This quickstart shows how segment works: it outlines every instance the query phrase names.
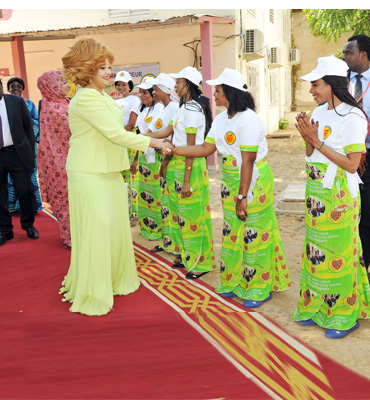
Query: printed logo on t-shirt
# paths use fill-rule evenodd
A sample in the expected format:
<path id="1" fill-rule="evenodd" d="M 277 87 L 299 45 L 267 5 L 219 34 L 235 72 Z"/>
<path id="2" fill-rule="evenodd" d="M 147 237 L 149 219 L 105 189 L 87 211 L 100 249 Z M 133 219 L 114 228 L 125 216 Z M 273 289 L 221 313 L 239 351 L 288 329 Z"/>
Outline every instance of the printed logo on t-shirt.
<path id="1" fill-rule="evenodd" d="M 148 123 L 152 121 L 152 117 L 153 116 L 149 115 L 147 116 L 146 116 L 144 120 L 146 124 L 147 123 Z"/>
<path id="2" fill-rule="evenodd" d="M 162 128 L 163 124 L 162 120 L 160 119 L 158 119 L 155 124 L 156 129 L 158 129 Z"/>
<path id="3" fill-rule="evenodd" d="M 236 140 L 236 137 L 234 133 L 230 131 L 225 134 L 225 139 L 226 143 L 228 143 L 230 145 L 234 144 Z"/>
<path id="4" fill-rule="evenodd" d="M 331 127 L 327 126 L 325 126 L 324 129 L 324 140 L 330 136 L 331 132 Z"/>

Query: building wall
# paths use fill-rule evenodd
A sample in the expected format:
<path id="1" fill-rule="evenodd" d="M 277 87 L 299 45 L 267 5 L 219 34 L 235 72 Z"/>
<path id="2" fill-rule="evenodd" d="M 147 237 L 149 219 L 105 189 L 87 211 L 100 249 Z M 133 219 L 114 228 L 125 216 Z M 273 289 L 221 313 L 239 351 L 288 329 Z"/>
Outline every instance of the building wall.
<path id="1" fill-rule="evenodd" d="M 185 9 L 172 9 L 122 10 L 96 9 L 56 9 L 46 10 L 32 9 L 28 10 L 22 9 L 13 9 L 11 18 L 1 22 L 0 29 L 0 34 L 7 33 L 32 32 L 39 31 L 57 30 L 90 27 L 92 28 L 114 24 L 129 23 L 133 24 L 140 21 L 161 20 L 195 14 L 199 15 L 234 16 L 235 10 L 231 9 L 197 9 L 193 10 Z"/>
<path id="2" fill-rule="evenodd" d="M 242 53 L 241 60 L 242 65 L 241 69 L 248 78 L 248 73 L 254 72 L 257 76 L 256 86 L 251 91 L 256 96 L 257 111 L 265 123 L 267 132 L 272 132 L 278 129 L 279 123 L 279 119 L 283 117 L 285 112 L 290 111 L 291 103 L 291 88 L 289 83 L 291 79 L 290 48 L 291 50 L 291 10 L 281 9 L 277 10 L 263 9 L 258 9 L 254 10 L 242 10 L 241 21 L 242 19 L 242 32 L 244 33 L 246 29 L 257 29 L 262 32 L 263 38 L 260 58 L 255 59 L 251 56 Z M 278 48 L 280 52 L 280 66 L 271 65 L 271 48 Z"/>
<path id="3" fill-rule="evenodd" d="M 305 75 L 313 70 L 318 58 L 326 56 L 335 55 L 342 51 L 349 37 L 352 36 L 352 33 L 343 34 L 337 41 L 331 40 L 328 42 L 324 39 L 320 37 L 315 37 L 310 30 L 303 11 L 296 11 L 292 13 L 293 28 L 292 33 L 293 47 L 300 50 L 300 64 L 293 66 L 293 76 L 292 80 L 293 90 L 293 111 L 298 111 L 313 110 L 317 105 L 313 100 L 312 96 L 309 92 L 310 86 L 309 82 L 300 81 L 298 77 Z"/>
<path id="4" fill-rule="evenodd" d="M 213 42 L 214 74 L 216 78 L 225 67 L 236 69 L 242 72 L 246 78 L 250 90 L 255 97 L 258 113 L 266 126 L 266 132 L 277 130 L 279 121 L 290 108 L 291 92 L 290 93 L 291 69 L 289 58 L 291 43 L 291 10 L 273 10 L 274 21 L 270 22 L 270 10 L 261 10 L 191 10 L 197 15 L 206 14 L 236 19 L 234 24 L 213 23 Z M 151 28 L 137 30 L 133 24 L 131 31 L 96 34 L 93 28 L 89 29 L 89 35 L 107 45 L 115 55 L 114 65 L 130 65 L 150 63 L 159 63 L 160 72 L 176 72 L 188 65 L 193 65 L 201 70 L 201 46 L 197 46 L 197 58 L 193 50 L 183 45 L 187 44 L 195 49 L 200 37 L 200 24 L 196 23 L 167 27 L 152 23 Z M 109 10 L 15 10 L 11 20 L 0 22 L 0 34 L 22 31 L 42 29 L 65 29 L 79 26 L 83 27 L 113 23 L 113 19 L 107 17 Z M 36 105 L 41 97 L 36 85 L 38 77 L 45 71 L 62 68 L 61 58 L 78 39 L 87 35 L 77 36 L 72 39 L 24 41 L 24 45 L 30 98 Z M 261 58 L 252 60 L 245 53 L 245 29 L 258 29 L 263 33 L 262 54 Z M 172 17 L 189 15 L 189 10 L 150 10 L 150 14 L 114 19 L 114 23 L 135 22 L 142 20 L 166 19 Z M 12 76 L 14 72 L 11 53 L 10 42 L 0 42 L 0 49 L 2 56 L 2 67 L 8 67 Z M 281 54 L 281 67 L 271 69 L 269 60 L 271 47 L 279 47 Z"/>
<path id="5" fill-rule="evenodd" d="M 36 103 L 42 97 L 36 85 L 38 77 L 45 71 L 62 68 L 62 57 L 77 40 L 83 37 L 92 37 L 108 46 L 113 51 L 115 58 L 114 65 L 130 65 L 152 63 L 159 63 L 160 72 L 177 72 L 186 66 L 194 63 L 194 52 L 183 45 L 196 40 L 200 40 L 200 24 L 195 24 L 185 28 L 181 27 L 148 30 L 141 30 L 129 32 L 100 34 L 77 36 L 73 39 L 51 40 L 24 41 L 24 47 L 30 99 Z M 213 33 L 219 39 L 215 39 L 214 58 L 215 65 L 219 65 L 217 72 L 225 67 L 236 68 L 235 61 L 235 50 L 231 40 L 223 40 L 228 36 L 233 35 L 234 29 L 232 25 L 214 24 Z M 14 75 L 10 42 L 0 42 L 0 50 L 2 55 L 2 62 L 1 67 L 9 67 L 11 75 Z M 200 49 L 199 45 L 198 50 L 198 67 L 201 71 L 199 63 Z M 5 83 L 9 77 L 5 77 Z"/>

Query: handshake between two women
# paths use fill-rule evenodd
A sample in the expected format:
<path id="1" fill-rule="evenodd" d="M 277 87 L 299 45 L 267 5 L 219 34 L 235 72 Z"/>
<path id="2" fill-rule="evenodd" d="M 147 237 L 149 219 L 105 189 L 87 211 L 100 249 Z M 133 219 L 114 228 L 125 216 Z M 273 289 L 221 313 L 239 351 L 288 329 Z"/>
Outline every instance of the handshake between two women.
<path id="1" fill-rule="evenodd" d="M 175 148 L 175 146 L 167 139 L 154 139 L 155 141 L 155 143 L 153 143 L 156 146 L 153 146 L 157 152 L 163 155 L 173 155 Z M 152 141 L 151 144 L 152 145 Z"/>

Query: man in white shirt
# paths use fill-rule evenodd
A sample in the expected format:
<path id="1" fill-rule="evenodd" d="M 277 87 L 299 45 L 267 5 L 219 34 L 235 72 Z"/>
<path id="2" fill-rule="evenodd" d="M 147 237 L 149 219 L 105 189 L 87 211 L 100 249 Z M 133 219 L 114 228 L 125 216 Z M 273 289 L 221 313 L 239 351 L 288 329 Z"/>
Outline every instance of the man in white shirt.
<path id="1" fill-rule="evenodd" d="M 35 219 L 34 215 L 35 195 L 31 180 L 31 172 L 35 166 L 35 141 L 31 118 L 24 99 L 18 96 L 3 94 L 3 86 L 0 79 L 0 246 L 14 238 L 12 220 L 8 208 L 8 172 L 13 180 L 16 195 L 20 201 L 21 215 L 20 220 L 22 229 L 26 231 L 28 237 L 36 240 L 39 236 L 37 231 L 33 224 Z"/>
<path id="2" fill-rule="evenodd" d="M 370 37 L 363 34 L 359 34 L 349 38 L 343 50 L 343 59 L 347 64 L 349 68 L 349 90 L 352 95 L 363 108 L 370 119 Z M 364 173 L 361 177 L 363 184 L 360 189 L 361 197 L 361 217 L 359 227 L 359 231 L 363 249 L 364 261 L 365 265 L 368 269 L 368 275 L 370 280 L 370 198 L 370 135 L 366 140 L 367 151 L 366 158 L 366 168 Z"/>

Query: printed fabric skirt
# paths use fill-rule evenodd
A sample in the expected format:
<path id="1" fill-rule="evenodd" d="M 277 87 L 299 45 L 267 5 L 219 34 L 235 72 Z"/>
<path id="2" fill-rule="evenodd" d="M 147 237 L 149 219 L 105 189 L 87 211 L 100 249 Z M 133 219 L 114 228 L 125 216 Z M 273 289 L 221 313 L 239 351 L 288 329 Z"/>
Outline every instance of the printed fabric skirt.
<path id="1" fill-rule="evenodd" d="M 72 244 L 70 268 L 67 275 L 62 283 L 60 293 L 64 293 L 64 301 L 70 301 L 72 305 L 70 311 L 90 315 L 105 315 L 113 308 L 113 295 L 126 295 L 138 290 L 140 283 L 137 273 L 129 220 L 126 186 L 120 172 L 105 174 L 88 174 L 68 171 L 68 181 Z"/>
<path id="2" fill-rule="evenodd" d="M 161 192 L 159 171 L 160 169 L 161 161 L 158 153 L 155 153 L 155 163 L 148 163 L 146 157 L 143 152 L 139 152 L 138 163 L 138 215 L 141 233 L 143 237 L 149 240 L 162 240 L 162 235 Z"/>
<path id="3" fill-rule="evenodd" d="M 320 163 L 306 163 L 307 180 L 305 197 L 306 203 L 305 222 L 306 226 L 302 257 L 298 305 L 292 316 L 295 321 L 311 319 L 323 328 L 330 329 L 346 330 L 352 328 L 359 318 L 366 319 L 370 317 L 370 290 L 366 270 L 361 256 L 362 248 L 358 230 L 360 199 L 360 195 L 353 199 L 349 192 L 345 171 L 338 167 L 336 178 L 332 189 L 323 188 L 321 182 L 326 172 L 327 165 Z"/>
<path id="4" fill-rule="evenodd" d="M 35 211 L 39 211 L 43 209 L 42 206 L 42 202 L 40 194 L 39 186 L 37 178 L 37 159 L 38 147 L 35 143 L 35 168 L 31 172 L 31 181 L 34 189 L 36 200 Z M 20 208 L 19 200 L 16 196 L 13 181 L 8 173 L 8 204 L 9 212 L 17 212 L 21 211 Z"/>
<path id="5" fill-rule="evenodd" d="M 175 191 L 178 210 L 177 219 L 177 224 L 173 225 L 174 234 L 181 237 L 182 248 L 181 253 L 182 262 L 188 271 L 197 272 L 203 272 L 215 270 L 215 259 L 209 197 L 209 180 L 207 167 L 205 158 L 194 158 L 190 178 L 191 196 L 187 198 L 181 198 L 181 190 L 184 179 L 185 169 L 185 157 L 175 155 L 175 179 L 173 187 Z"/>
<path id="6" fill-rule="evenodd" d="M 138 170 L 133 174 L 131 174 L 130 186 L 131 194 L 131 206 L 132 218 L 134 218 L 138 217 L 138 180 L 139 176 L 138 171 Z M 131 149 L 130 150 L 130 157 L 131 165 L 134 160 L 137 150 Z"/>
<path id="7" fill-rule="evenodd" d="M 272 291 L 282 291 L 288 289 L 291 285 L 290 275 L 287 265 L 278 227 L 273 203 L 274 185 L 273 174 L 269 165 L 265 159 L 257 163 L 259 176 L 253 189 L 253 199 L 247 208 L 247 221 L 242 221 L 237 217 L 235 208 L 240 185 L 239 169 L 233 156 L 223 156 L 223 162 L 221 196 L 222 198 L 224 218 L 223 237 L 221 256 L 221 281 L 216 289 L 216 293 L 225 293 L 233 291 L 239 298 L 261 301 L 267 298 Z"/>
<path id="8" fill-rule="evenodd" d="M 130 170 L 128 169 L 121 172 L 122 175 L 128 189 L 129 209 L 130 221 L 136 217 L 137 217 L 137 180 L 138 174 L 131 174 Z M 127 149 L 129 159 L 131 164 L 136 154 L 136 150 L 131 149 Z"/>
<path id="9" fill-rule="evenodd" d="M 164 178 L 160 178 L 160 182 L 162 193 L 161 202 L 162 210 L 161 208 L 162 216 L 162 247 L 165 251 L 176 255 L 181 254 L 182 248 L 182 241 L 178 223 L 178 216 L 177 195 L 175 189 L 175 160 L 173 156 L 167 167 L 165 180 Z"/>

